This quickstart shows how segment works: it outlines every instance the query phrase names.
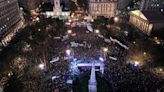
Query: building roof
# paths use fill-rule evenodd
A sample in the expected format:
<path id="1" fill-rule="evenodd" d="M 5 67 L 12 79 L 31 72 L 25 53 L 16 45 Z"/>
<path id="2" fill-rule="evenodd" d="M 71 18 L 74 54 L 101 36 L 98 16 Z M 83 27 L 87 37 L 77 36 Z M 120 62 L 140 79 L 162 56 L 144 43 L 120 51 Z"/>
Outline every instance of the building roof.
<path id="1" fill-rule="evenodd" d="M 131 11 L 131 13 L 142 18 L 142 19 L 147 20 L 151 23 L 164 23 L 164 12 L 152 11 L 147 11 L 133 10 L 135 11 Z"/>
<path id="2" fill-rule="evenodd" d="M 131 13 L 142 18 L 142 19 L 147 20 L 147 19 L 144 15 L 140 10 L 133 10 L 135 11 L 131 11 Z"/>

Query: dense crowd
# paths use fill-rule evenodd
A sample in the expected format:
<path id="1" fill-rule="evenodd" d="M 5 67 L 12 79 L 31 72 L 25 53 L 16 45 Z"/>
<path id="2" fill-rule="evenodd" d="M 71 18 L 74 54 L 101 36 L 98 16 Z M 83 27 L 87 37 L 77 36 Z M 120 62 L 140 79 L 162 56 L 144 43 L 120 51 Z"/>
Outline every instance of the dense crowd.
<path id="1" fill-rule="evenodd" d="M 98 38 L 94 35 L 90 36 L 91 37 L 86 36 L 82 35 L 84 36 L 77 36 L 77 38 L 75 39 L 68 40 L 67 43 L 63 44 L 63 46 L 70 47 L 71 47 L 69 42 L 73 41 L 80 42 L 85 41 L 92 46 L 90 49 L 83 47 L 73 48 L 75 53 L 73 54 L 81 57 L 85 56 L 89 56 L 96 57 L 92 54 L 98 54 L 101 52 L 96 52 L 102 48 L 100 47 L 108 47 L 110 52 L 107 54 L 107 60 L 105 63 L 105 72 L 104 77 L 109 83 L 112 87 L 113 92 L 163 92 L 164 88 L 164 80 L 163 80 L 157 77 L 159 76 L 154 75 L 148 71 L 147 71 L 143 69 L 139 66 L 135 66 L 131 64 L 127 64 L 125 57 L 126 57 L 127 51 L 123 48 L 118 45 L 119 44 L 113 43 L 108 44 L 103 42 L 103 40 Z M 69 70 L 68 68 L 69 62 L 65 61 L 60 62 L 54 63 L 52 67 L 50 68 L 53 74 L 60 75 L 60 78 L 57 79 L 52 82 L 53 84 L 53 88 L 51 89 L 58 89 L 62 92 L 67 92 L 71 91 L 72 88 L 73 87 L 67 84 L 66 83 L 66 78 L 65 76 L 69 75 Z M 119 60 L 116 61 L 110 60 L 108 57 L 111 56 L 118 58 L 117 59 Z M 50 51 L 54 49 L 56 49 L 52 47 Z M 89 37 L 86 39 L 84 38 Z M 62 49 L 63 47 L 59 48 Z M 84 54 L 82 53 L 83 51 L 84 53 Z"/>
<path id="2" fill-rule="evenodd" d="M 117 61 L 118 62 L 109 60 L 106 65 L 105 70 L 105 74 L 104 76 L 109 83 L 111 83 L 114 92 L 163 92 L 164 90 L 164 80 L 161 79 L 151 73 L 150 72 L 143 69 L 139 66 L 135 66 L 132 64 L 121 63 L 125 60 L 120 59 Z"/>
<path id="3" fill-rule="evenodd" d="M 71 92 L 72 90 L 72 85 L 68 84 L 67 81 L 69 79 L 74 80 L 70 70 L 70 60 L 65 60 L 64 58 L 66 55 L 65 50 L 71 48 L 72 51 L 73 49 L 73 54 L 75 58 L 79 59 L 83 59 L 83 61 L 90 62 L 93 59 L 99 59 L 102 53 L 103 55 L 102 48 L 102 47 L 106 47 L 108 48 L 108 52 L 106 55 L 105 68 L 105 72 L 103 77 L 112 87 L 113 92 L 164 92 L 164 80 L 155 75 L 154 75 L 148 71 L 144 70 L 143 68 L 139 66 L 135 66 L 131 64 L 127 64 L 126 60 L 125 58 L 127 54 L 127 50 L 120 46 L 116 43 L 112 42 L 108 43 L 104 41 L 104 39 L 98 37 L 98 35 L 94 33 L 86 33 L 87 29 L 84 27 L 76 27 L 72 29 L 76 34 L 76 36 L 70 36 L 70 39 L 62 40 L 62 38 L 57 40 L 52 38 L 50 42 L 47 47 L 45 60 L 47 61 L 45 69 L 43 70 L 34 71 L 33 69 L 33 65 L 37 65 L 41 60 L 35 58 L 43 58 L 42 55 L 35 56 L 29 55 L 31 54 L 25 56 L 32 62 L 28 62 L 28 66 L 30 73 L 25 73 L 28 75 L 24 77 L 25 82 L 23 83 L 25 84 L 28 91 L 29 92 Z M 85 46 L 71 47 L 71 42 L 82 44 L 85 44 Z M 60 59 L 56 62 L 52 63 L 48 62 L 52 60 L 57 57 Z M 117 60 L 111 60 L 109 57 L 111 56 L 117 58 Z M 91 60 L 86 59 L 91 58 Z M 87 47 L 90 46 L 89 48 Z"/>

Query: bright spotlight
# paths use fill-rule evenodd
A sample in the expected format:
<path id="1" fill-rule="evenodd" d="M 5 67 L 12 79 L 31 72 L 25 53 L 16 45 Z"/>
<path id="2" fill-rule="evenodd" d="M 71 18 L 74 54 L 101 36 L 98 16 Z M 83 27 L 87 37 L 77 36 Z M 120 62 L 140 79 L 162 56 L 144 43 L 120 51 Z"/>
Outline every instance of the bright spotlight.
<path id="1" fill-rule="evenodd" d="M 72 20 L 70 19 L 67 21 L 72 22 Z"/>
<path id="2" fill-rule="evenodd" d="M 94 22 L 94 19 L 91 19 L 91 22 Z"/>
<path id="3" fill-rule="evenodd" d="M 36 21 L 39 21 L 40 20 L 38 16 L 36 19 Z"/>
<path id="4" fill-rule="evenodd" d="M 161 72 L 164 70 L 161 68 L 158 70 Z"/>
<path id="5" fill-rule="evenodd" d="M 71 50 L 67 49 L 66 52 L 67 55 L 70 55 L 71 54 Z"/>
<path id="6" fill-rule="evenodd" d="M 68 30 L 67 33 L 70 34 L 72 33 L 72 30 Z"/>
<path id="7" fill-rule="evenodd" d="M 41 31 L 41 29 L 38 29 L 38 31 Z"/>
<path id="8" fill-rule="evenodd" d="M 20 6 L 20 10 L 23 10 L 22 6 L 21 8 Z"/>
<path id="9" fill-rule="evenodd" d="M 133 44 L 136 44 L 135 40 L 134 42 L 133 40 Z"/>
<path id="10" fill-rule="evenodd" d="M 137 61 L 135 61 L 134 64 L 134 66 L 139 66 L 139 62 Z"/>
<path id="11" fill-rule="evenodd" d="M 43 64 L 39 64 L 39 67 L 42 71 L 44 69 L 45 65 Z"/>
<path id="12" fill-rule="evenodd" d="M 116 16 L 114 19 L 115 22 L 118 22 L 119 20 L 118 16 L 117 18 Z"/>
<path id="13" fill-rule="evenodd" d="M 103 51 L 106 52 L 108 51 L 108 48 L 104 48 Z"/>
<path id="14" fill-rule="evenodd" d="M 99 32 L 98 28 L 97 30 L 96 28 L 95 33 L 97 33 L 98 35 Z"/>

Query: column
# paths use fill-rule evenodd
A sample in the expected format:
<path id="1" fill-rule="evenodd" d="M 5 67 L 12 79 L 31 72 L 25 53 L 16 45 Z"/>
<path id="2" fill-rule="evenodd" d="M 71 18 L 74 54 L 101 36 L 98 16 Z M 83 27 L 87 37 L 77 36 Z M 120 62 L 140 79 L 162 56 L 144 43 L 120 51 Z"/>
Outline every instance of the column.
<path id="1" fill-rule="evenodd" d="M 97 92 L 97 84 L 95 72 L 95 66 L 93 62 L 90 78 L 88 86 L 89 90 L 89 92 Z"/>

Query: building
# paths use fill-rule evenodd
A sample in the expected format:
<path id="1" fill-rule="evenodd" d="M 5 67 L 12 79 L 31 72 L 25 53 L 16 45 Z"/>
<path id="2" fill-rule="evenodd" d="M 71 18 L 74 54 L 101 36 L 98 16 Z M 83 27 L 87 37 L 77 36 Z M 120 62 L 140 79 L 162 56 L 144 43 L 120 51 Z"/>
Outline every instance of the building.
<path id="1" fill-rule="evenodd" d="M 29 11 L 33 14 L 36 10 L 37 11 L 39 6 L 42 2 L 42 0 L 17 0 L 19 1 L 19 5 L 25 9 L 25 10 Z"/>
<path id="2" fill-rule="evenodd" d="M 71 11 L 62 9 L 61 5 L 60 0 L 54 0 L 53 7 L 53 11 L 45 11 L 45 15 L 48 17 L 53 17 L 57 18 L 58 17 L 60 19 L 66 19 L 70 16 L 70 12 Z"/>
<path id="3" fill-rule="evenodd" d="M 18 29 L 22 27 L 23 23 L 20 13 L 20 11 L 18 5 L 18 1 L 16 0 L 0 0 L 0 22 L 1 20 L 0 25 L 0 38 L 1 42 L 3 45 L 7 45 L 8 43 L 12 38 L 18 30 Z"/>
<path id="4" fill-rule="evenodd" d="M 149 11 L 164 11 L 164 0 L 141 0 L 140 9 L 140 10 Z"/>
<path id="5" fill-rule="evenodd" d="M 142 31 L 148 35 L 149 35 L 153 32 L 151 31 L 155 31 L 161 28 L 164 28 L 164 14 L 162 12 L 154 11 L 145 11 L 135 10 L 130 12 L 130 17 L 129 22 Z"/>
<path id="6" fill-rule="evenodd" d="M 95 17 L 100 16 L 111 17 L 115 16 L 117 7 L 117 0 L 89 0 L 89 12 L 91 15 L 91 16 Z"/>

